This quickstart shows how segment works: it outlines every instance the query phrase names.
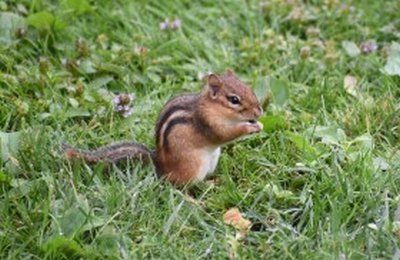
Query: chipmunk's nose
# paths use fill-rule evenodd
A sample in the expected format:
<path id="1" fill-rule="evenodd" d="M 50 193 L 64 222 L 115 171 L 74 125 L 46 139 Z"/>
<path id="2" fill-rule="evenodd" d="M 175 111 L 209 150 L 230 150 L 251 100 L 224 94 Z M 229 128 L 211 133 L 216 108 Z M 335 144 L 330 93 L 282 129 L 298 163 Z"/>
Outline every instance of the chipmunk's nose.
<path id="1" fill-rule="evenodd" d="M 260 117 L 260 116 L 263 112 L 263 110 L 261 106 L 257 106 L 259 107 L 254 108 L 253 113 L 255 118 L 256 116 L 256 118 Z"/>

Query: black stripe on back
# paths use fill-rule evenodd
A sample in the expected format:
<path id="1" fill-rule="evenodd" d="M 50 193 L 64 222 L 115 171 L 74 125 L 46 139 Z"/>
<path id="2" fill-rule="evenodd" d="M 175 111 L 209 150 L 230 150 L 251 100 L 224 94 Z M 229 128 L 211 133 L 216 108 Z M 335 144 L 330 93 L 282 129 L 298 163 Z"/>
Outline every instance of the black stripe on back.
<path id="1" fill-rule="evenodd" d="M 177 106 L 173 106 L 160 117 L 157 123 L 156 130 L 156 143 L 159 144 L 159 140 L 160 134 L 162 127 L 166 122 L 171 115 L 177 111 L 181 110 L 184 111 L 188 111 L 189 109 L 190 108 L 186 106 L 176 105 Z M 165 134 L 164 135 L 165 137 Z"/>
<path id="2" fill-rule="evenodd" d="M 177 117 L 168 122 L 168 124 L 164 132 L 163 141 L 164 148 L 168 151 L 169 149 L 168 135 L 169 135 L 173 128 L 175 126 L 179 124 L 187 124 L 191 123 L 192 119 L 188 117 Z"/>

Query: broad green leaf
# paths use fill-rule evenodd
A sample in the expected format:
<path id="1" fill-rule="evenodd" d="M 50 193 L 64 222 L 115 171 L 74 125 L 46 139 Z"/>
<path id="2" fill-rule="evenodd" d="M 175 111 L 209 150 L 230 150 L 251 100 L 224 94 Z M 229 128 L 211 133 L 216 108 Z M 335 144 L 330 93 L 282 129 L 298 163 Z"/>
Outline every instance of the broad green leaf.
<path id="1" fill-rule="evenodd" d="M 270 95 L 272 98 L 271 102 L 276 105 L 283 106 L 289 99 L 289 87 L 286 81 L 278 79 L 272 76 L 268 76 L 266 77 L 262 77 L 258 78 L 256 84 L 255 93 L 258 99 L 263 103 L 269 100 Z"/>
<path id="2" fill-rule="evenodd" d="M 9 180 L 8 176 L 4 173 L 5 172 L 0 171 L 0 183 L 8 182 Z"/>
<path id="3" fill-rule="evenodd" d="M 127 236 L 125 234 L 114 231 L 114 229 L 110 227 L 105 227 L 104 232 L 96 236 L 93 247 L 95 248 L 97 253 L 101 255 L 103 258 L 110 259 L 121 259 L 121 252 L 126 252 L 130 251 L 133 243 L 133 241 Z"/>
<path id="4" fill-rule="evenodd" d="M 111 101 L 114 97 L 114 96 L 110 91 L 105 88 L 96 88 L 98 89 L 90 88 L 86 88 L 84 93 L 84 97 L 87 102 L 91 102 L 92 103 L 106 101 L 107 103 Z"/>
<path id="5" fill-rule="evenodd" d="M 69 258 L 74 257 L 81 257 L 85 255 L 85 250 L 75 241 L 71 239 L 66 238 L 66 237 L 61 235 L 57 235 L 49 239 L 42 247 L 43 250 L 47 253 L 56 253 L 60 256 L 63 255 Z"/>
<path id="6" fill-rule="evenodd" d="M 400 76 L 400 44 L 396 42 L 393 42 L 390 48 L 390 49 L 387 62 L 383 69 L 383 72 L 389 75 L 396 75 Z"/>
<path id="7" fill-rule="evenodd" d="M 353 42 L 349 41 L 343 41 L 342 43 L 342 47 L 344 48 L 346 52 L 350 57 L 354 57 L 358 56 L 361 52 L 357 45 Z"/>
<path id="8" fill-rule="evenodd" d="M 101 77 L 97 78 L 91 82 L 90 82 L 89 86 L 90 88 L 94 88 L 96 89 L 102 87 L 106 85 L 110 82 L 114 80 L 115 79 L 111 76 L 103 76 L 105 77 Z"/>
<path id="9" fill-rule="evenodd" d="M 0 151 L 1 158 L 4 162 L 5 161 L 11 158 L 13 154 L 17 152 L 19 147 L 20 133 L 18 132 L 7 133 L 3 132 L 0 131 L 0 146 L 1 150 Z"/>
<path id="10" fill-rule="evenodd" d="M 69 97 L 68 99 L 69 103 L 73 108 L 77 108 L 79 107 L 79 103 L 78 100 L 74 99 L 76 98 Z"/>
<path id="11" fill-rule="evenodd" d="M 277 130 L 286 128 L 287 124 L 285 118 L 281 115 L 271 115 L 267 116 L 264 116 L 259 119 L 259 120 L 263 125 L 263 130 L 268 133 L 269 133 L 273 132 Z"/>
<path id="12" fill-rule="evenodd" d="M 88 1 L 84 0 L 66 0 L 64 3 L 64 8 L 68 10 L 67 11 L 71 10 L 75 12 L 80 15 L 92 11 L 92 8 Z"/>
<path id="13" fill-rule="evenodd" d="M 278 79 L 274 77 L 268 75 L 267 80 L 267 84 L 268 88 L 271 92 L 272 98 L 272 103 L 273 103 L 279 106 L 283 106 L 289 99 L 289 87 L 286 81 Z"/>
<path id="14" fill-rule="evenodd" d="M 345 150 L 346 155 L 350 158 L 350 160 L 354 161 L 361 157 L 364 157 L 366 153 L 370 152 L 374 148 L 374 144 L 372 136 L 368 134 L 364 134 L 364 135 L 359 136 L 347 143 L 347 146 Z"/>
<path id="15" fill-rule="evenodd" d="M 299 197 L 295 196 L 295 194 L 289 190 L 284 190 L 276 185 L 274 184 L 267 184 L 265 189 L 273 193 L 274 196 L 278 199 L 291 201 L 295 201 L 299 200 Z"/>
<path id="16" fill-rule="evenodd" d="M 88 110 L 81 108 L 70 108 L 65 112 L 64 116 L 68 118 L 79 117 L 86 117 L 91 116 L 91 114 Z"/>
<path id="17" fill-rule="evenodd" d="M 396 38 L 400 38 L 400 31 L 395 27 L 397 27 L 396 24 L 398 24 L 398 20 L 395 20 L 393 21 L 379 29 L 379 31 L 383 33 L 388 35 L 393 36 Z"/>
<path id="18" fill-rule="evenodd" d="M 146 74 L 149 79 L 153 82 L 156 83 L 160 83 L 161 81 L 161 77 L 156 73 L 151 72 L 147 72 Z"/>
<path id="19" fill-rule="evenodd" d="M 258 77 L 255 83 L 255 88 L 254 90 L 255 94 L 262 105 L 264 108 L 265 102 L 266 104 L 269 99 L 269 92 L 267 86 L 266 77 Z"/>
<path id="20" fill-rule="evenodd" d="M 317 156 L 317 153 L 314 147 L 302 136 L 298 134 L 296 134 L 292 132 L 286 131 L 286 134 L 290 141 L 294 143 L 297 149 L 301 151 L 304 158 L 310 161 L 315 160 Z"/>
<path id="21" fill-rule="evenodd" d="M 25 19 L 22 17 L 14 13 L 8 12 L 0 12 L 0 44 L 7 45 L 11 44 L 12 40 L 17 29 L 25 29 L 26 27 Z"/>
<path id="22" fill-rule="evenodd" d="M 104 88 L 100 88 L 96 90 L 97 93 L 99 97 L 99 100 L 105 100 L 103 101 L 111 102 L 113 100 L 114 96 L 108 89 Z"/>
<path id="23" fill-rule="evenodd" d="M 87 74 L 92 74 L 97 72 L 97 70 L 96 70 L 94 65 L 92 61 L 88 60 L 85 60 L 81 62 L 79 66 L 79 70 L 84 73 Z"/>
<path id="24" fill-rule="evenodd" d="M 326 144 L 338 144 L 344 141 L 346 141 L 346 136 L 345 132 L 341 129 L 335 126 L 317 126 L 314 128 L 309 128 L 306 132 L 310 133 L 317 138 L 321 138 L 321 141 Z"/>
<path id="25" fill-rule="evenodd" d="M 360 149 L 364 151 L 369 151 L 373 149 L 374 147 L 374 142 L 372 136 L 369 134 L 364 134 L 362 135 L 357 137 L 350 142 L 351 145 L 357 145 L 358 149 Z"/>
<path id="26" fill-rule="evenodd" d="M 110 256 L 117 257 L 119 256 L 119 247 L 118 242 L 121 238 L 116 234 L 102 234 L 97 237 L 96 238 L 96 244 L 97 250 L 101 252 L 102 255 L 112 257 Z"/>
<path id="27" fill-rule="evenodd" d="M 390 166 L 385 159 L 379 156 L 374 158 L 373 159 L 373 165 L 375 169 L 377 169 L 385 171 L 389 169 L 390 167 Z"/>
<path id="28" fill-rule="evenodd" d="M 25 19 L 17 14 L 9 12 L 0 12 L 0 29 L 6 29 L 11 30 L 16 29 L 22 27 L 26 27 Z"/>
<path id="29" fill-rule="evenodd" d="M 42 12 L 35 13 L 28 16 L 27 20 L 28 24 L 40 30 L 47 29 L 45 28 L 49 29 L 54 23 L 55 19 L 54 15 L 46 11 L 42 11 Z"/>
<path id="30" fill-rule="evenodd" d="M 97 70 L 107 72 L 113 73 L 119 76 L 122 76 L 127 74 L 127 73 L 126 69 L 122 66 L 117 65 L 110 63 L 103 63 L 96 67 Z"/>
<path id="31" fill-rule="evenodd" d="M 27 17 L 27 23 L 32 26 L 39 30 L 51 30 L 49 29 L 59 30 L 63 28 L 65 26 L 63 22 L 52 14 L 46 11 L 36 13 L 32 14 Z"/>
<path id="32" fill-rule="evenodd" d="M 38 118 L 41 120 L 44 120 L 48 118 L 53 116 L 53 114 L 52 113 L 48 113 L 47 112 L 39 114 Z"/>
<path id="33" fill-rule="evenodd" d="M 81 230 L 81 232 L 88 231 L 98 227 L 103 226 L 108 222 L 108 219 L 103 217 L 93 216 L 91 216 L 82 227 Z"/>
<path id="34" fill-rule="evenodd" d="M 30 193 L 38 188 L 43 187 L 44 187 L 45 183 L 42 179 L 38 179 L 28 180 L 20 178 L 13 178 L 15 179 L 11 179 L 10 183 L 13 188 L 9 191 L 9 196 L 17 199 L 18 198 L 26 196 L 28 197 Z"/>
<path id="35" fill-rule="evenodd" d="M 63 215 L 59 220 L 59 224 L 60 230 L 64 236 L 71 238 L 73 238 L 75 234 L 76 234 L 81 231 L 82 227 L 83 227 L 87 220 L 87 214 L 83 212 L 83 209 L 78 205 L 74 205 L 66 211 Z"/>

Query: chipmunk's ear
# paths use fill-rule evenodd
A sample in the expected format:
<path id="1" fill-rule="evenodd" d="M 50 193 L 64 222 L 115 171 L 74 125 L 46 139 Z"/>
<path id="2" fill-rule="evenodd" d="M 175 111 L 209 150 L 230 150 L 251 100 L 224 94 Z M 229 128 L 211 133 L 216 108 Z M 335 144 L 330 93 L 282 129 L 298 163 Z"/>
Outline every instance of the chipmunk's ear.
<path id="1" fill-rule="evenodd" d="M 232 69 L 228 68 L 227 70 L 226 68 L 225 75 L 228 76 L 234 76 L 235 73 L 234 72 Z"/>
<path id="2" fill-rule="evenodd" d="M 223 87 L 223 83 L 221 79 L 215 74 L 209 74 L 207 78 L 207 82 L 210 94 L 211 94 L 211 98 L 216 98 L 219 92 L 222 88 Z"/>

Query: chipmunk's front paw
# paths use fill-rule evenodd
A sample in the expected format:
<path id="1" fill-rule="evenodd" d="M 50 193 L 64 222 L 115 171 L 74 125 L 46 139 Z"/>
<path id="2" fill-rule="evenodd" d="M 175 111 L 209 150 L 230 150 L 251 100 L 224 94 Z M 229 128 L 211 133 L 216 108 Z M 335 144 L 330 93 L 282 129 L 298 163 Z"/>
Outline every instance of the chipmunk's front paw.
<path id="1" fill-rule="evenodd" d="M 261 132 L 263 128 L 263 124 L 261 122 L 253 120 L 251 120 L 247 122 L 248 133 L 250 134 L 252 133 L 256 133 Z"/>

